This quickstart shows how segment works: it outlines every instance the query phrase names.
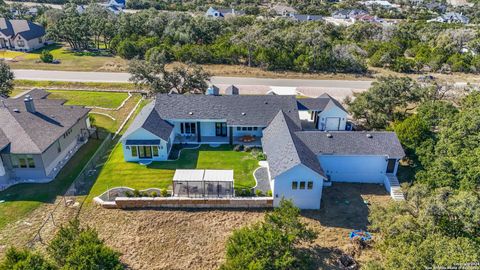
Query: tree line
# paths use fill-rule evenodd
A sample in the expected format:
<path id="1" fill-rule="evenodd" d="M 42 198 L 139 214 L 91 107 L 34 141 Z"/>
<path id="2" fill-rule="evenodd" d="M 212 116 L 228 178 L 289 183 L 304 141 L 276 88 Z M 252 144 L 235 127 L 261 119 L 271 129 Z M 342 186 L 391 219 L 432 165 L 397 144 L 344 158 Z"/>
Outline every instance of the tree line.
<path id="1" fill-rule="evenodd" d="M 480 34 L 479 29 L 452 24 L 427 23 L 423 21 L 398 23 L 398 25 L 383 25 L 371 23 L 356 23 L 350 26 L 337 26 L 323 22 L 307 22 L 301 23 L 281 18 L 273 20 L 260 20 L 253 16 L 236 17 L 226 20 L 217 20 L 183 13 L 161 12 L 150 10 L 116 16 L 97 5 L 90 5 L 86 12 L 79 15 L 74 6 L 68 6 L 63 10 L 47 10 L 40 20 L 46 24 L 49 35 L 55 40 L 66 42 L 75 50 L 107 49 L 112 53 L 126 59 L 145 58 L 150 50 L 163 50 L 168 61 L 192 62 L 198 64 L 240 64 L 278 71 L 366 73 L 369 65 L 406 73 L 438 71 L 439 72 L 465 72 L 476 73 L 480 72 Z"/>

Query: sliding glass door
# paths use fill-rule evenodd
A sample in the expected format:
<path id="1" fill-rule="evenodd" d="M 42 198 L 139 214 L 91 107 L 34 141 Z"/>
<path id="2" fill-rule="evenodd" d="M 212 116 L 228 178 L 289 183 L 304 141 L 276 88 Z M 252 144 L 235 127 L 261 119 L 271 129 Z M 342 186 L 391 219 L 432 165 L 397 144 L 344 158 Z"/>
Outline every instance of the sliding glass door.
<path id="1" fill-rule="evenodd" d="M 226 137 L 227 135 L 227 125 L 226 123 L 218 122 L 216 123 L 215 124 L 216 136 Z"/>
<path id="2" fill-rule="evenodd" d="M 139 159 L 140 158 L 152 158 L 152 155 L 151 146 L 138 146 Z"/>

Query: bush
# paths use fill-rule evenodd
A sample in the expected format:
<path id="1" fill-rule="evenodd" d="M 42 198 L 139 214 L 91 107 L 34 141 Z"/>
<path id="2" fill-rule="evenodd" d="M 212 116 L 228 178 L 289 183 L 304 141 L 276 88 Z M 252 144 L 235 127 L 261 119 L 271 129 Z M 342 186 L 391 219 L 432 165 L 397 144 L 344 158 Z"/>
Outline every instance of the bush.
<path id="1" fill-rule="evenodd" d="M 0 269 L 5 270 L 9 269 L 24 270 L 51 270 L 56 269 L 51 262 L 50 262 L 40 254 L 34 253 L 28 250 L 21 250 L 14 248 L 9 248 L 6 253 L 4 260 L 0 264 Z"/>
<path id="2" fill-rule="evenodd" d="M 154 192 L 151 193 L 151 197 L 155 197 L 153 198 L 158 197 L 158 193 L 154 191 Z"/>
<path id="3" fill-rule="evenodd" d="M 255 189 L 255 195 L 258 197 L 263 197 L 264 195 L 262 191 L 257 189 L 256 191 Z"/>
<path id="4" fill-rule="evenodd" d="M 272 197 L 273 195 L 272 190 L 268 190 L 266 194 L 267 197 Z"/>
<path id="5" fill-rule="evenodd" d="M 134 193 L 130 191 L 126 191 L 125 193 L 126 197 L 134 197 Z"/>
<path id="6" fill-rule="evenodd" d="M 244 146 L 239 144 L 240 145 L 235 145 L 233 149 L 235 151 L 239 152 L 244 150 Z"/>
<path id="7" fill-rule="evenodd" d="M 160 193 L 161 197 L 168 197 L 169 196 L 168 192 L 166 188 L 162 189 L 161 189 Z"/>
<path id="8" fill-rule="evenodd" d="M 251 146 L 244 146 L 244 151 L 246 152 L 250 152 L 253 151 L 251 150 L 255 148 Z"/>
<path id="9" fill-rule="evenodd" d="M 139 190 L 135 189 L 134 191 L 133 189 L 133 196 L 136 197 L 141 197 L 142 194 L 141 193 Z"/>
<path id="10" fill-rule="evenodd" d="M 135 43 L 129 40 L 125 40 L 121 42 L 120 42 L 117 48 L 117 54 L 121 57 L 125 59 L 131 59 L 138 55 L 138 51 Z"/>
<path id="11" fill-rule="evenodd" d="M 253 194 L 251 189 L 236 189 L 235 191 L 235 195 L 239 197 L 251 197 Z"/>
<path id="12" fill-rule="evenodd" d="M 40 60 L 44 63 L 52 63 L 54 59 L 52 53 L 51 55 L 50 51 L 46 50 L 42 50 L 41 54 L 40 55 Z"/>
<path id="13" fill-rule="evenodd" d="M 260 152 L 256 155 L 256 159 L 259 161 L 263 161 L 267 160 L 266 154 L 262 152 Z"/>

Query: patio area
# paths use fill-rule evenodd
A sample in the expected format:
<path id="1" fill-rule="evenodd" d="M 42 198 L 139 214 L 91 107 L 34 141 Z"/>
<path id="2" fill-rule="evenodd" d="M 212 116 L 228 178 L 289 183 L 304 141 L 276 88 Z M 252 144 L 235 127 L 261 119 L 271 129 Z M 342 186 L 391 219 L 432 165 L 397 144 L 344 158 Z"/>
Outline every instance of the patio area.
<path id="1" fill-rule="evenodd" d="M 180 144 L 193 144 L 197 143 L 208 144 L 230 144 L 230 138 L 221 136 L 200 136 L 200 143 L 196 135 L 187 135 L 185 136 L 176 136 L 174 142 Z M 255 146 L 261 146 L 261 137 L 249 136 L 233 136 L 233 145 L 238 145 L 238 144 L 242 145 Z"/>
<path id="2" fill-rule="evenodd" d="M 187 197 L 196 198 L 200 197 L 207 198 L 217 197 L 219 198 L 232 197 L 234 193 L 233 185 L 234 186 L 233 170 L 189 170 L 179 169 L 181 170 L 176 170 L 173 179 L 173 195 L 177 197 Z"/>

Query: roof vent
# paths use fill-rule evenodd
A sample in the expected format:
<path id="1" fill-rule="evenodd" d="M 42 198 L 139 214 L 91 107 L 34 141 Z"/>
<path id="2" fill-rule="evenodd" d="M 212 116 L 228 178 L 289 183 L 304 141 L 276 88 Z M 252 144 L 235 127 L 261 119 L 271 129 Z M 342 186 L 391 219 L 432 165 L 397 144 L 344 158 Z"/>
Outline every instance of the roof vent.
<path id="1" fill-rule="evenodd" d="M 332 138 L 333 136 L 333 135 L 329 133 L 328 132 L 326 136 L 329 138 Z"/>
<path id="2" fill-rule="evenodd" d="M 265 104 L 268 104 L 268 101 L 265 101 Z"/>
<path id="3" fill-rule="evenodd" d="M 189 112 L 189 115 L 193 115 L 193 112 Z"/>
<path id="4" fill-rule="evenodd" d="M 27 111 L 31 113 L 36 113 L 36 111 L 33 99 L 30 95 L 26 95 L 24 100 L 25 106 Z"/>
<path id="5" fill-rule="evenodd" d="M 243 117 L 244 116 L 247 114 L 244 112 L 241 113 Z"/>
<path id="6" fill-rule="evenodd" d="M 366 133 L 366 137 L 369 138 L 373 138 L 373 136 L 372 135 L 368 133 L 367 135 Z"/>
<path id="7" fill-rule="evenodd" d="M 17 108 L 13 109 L 14 112 L 19 113 L 20 112 L 19 109 L 15 109 Z"/>

